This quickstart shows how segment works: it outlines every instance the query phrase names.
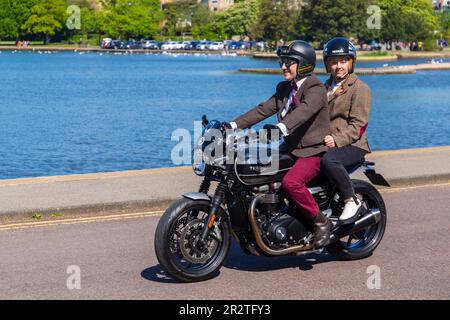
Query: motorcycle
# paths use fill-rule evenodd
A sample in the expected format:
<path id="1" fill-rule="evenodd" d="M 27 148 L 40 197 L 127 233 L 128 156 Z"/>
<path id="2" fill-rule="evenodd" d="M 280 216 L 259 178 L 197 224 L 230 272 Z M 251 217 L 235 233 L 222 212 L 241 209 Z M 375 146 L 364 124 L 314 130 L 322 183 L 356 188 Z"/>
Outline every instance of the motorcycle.
<path id="1" fill-rule="evenodd" d="M 380 194 L 372 184 L 365 181 L 352 179 L 356 195 L 363 204 L 364 208 L 355 222 L 343 225 L 338 222 L 344 206 L 343 200 L 332 183 L 324 176 L 320 175 L 311 181 L 307 186 L 320 208 L 332 223 L 331 236 L 324 248 L 313 248 L 314 236 L 313 223 L 297 214 L 295 204 L 285 195 L 281 183 L 283 177 L 295 163 L 295 159 L 288 153 L 279 154 L 278 166 L 275 171 L 271 166 L 257 162 L 249 164 L 236 161 L 228 165 L 224 158 L 204 159 L 193 165 L 195 174 L 204 177 L 198 192 L 187 193 L 169 207 L 160 218 L 155 234 L 154 245 L 157 258 L 161 266 L 169 275 L 182 282 L 204 281 L 215 276 L 227 258 L 233 236 L 245 253 L 251 255 L 271 257 L 320 253 L 325 249 L 338 260 L 352 260 L 365 258 L 371 255 L 381 242 L 386 226 L 387 216 L 385 204 Z M 209 121 L 203 116 L 203 133 L 197 144 L 204 152 L 212 142 L 205 139 L 210 131 L 217 130 L 224 134 L 226 130 L 218 120 Z M 366 174 L 371 182 L 385 180 L 376 172 L 374 163 L 364 160 L 350 168 L 346 168 L 350 174 L 360 170 Z M 244 149 L 249 152 L 248 138 L 242 146 L 236 138 L 231 145 L 234 151 Z M 212 182 L 217 183 L 214 192 L 209 194 Z M 226 143 L 219 138 L 219 143 Z"/>

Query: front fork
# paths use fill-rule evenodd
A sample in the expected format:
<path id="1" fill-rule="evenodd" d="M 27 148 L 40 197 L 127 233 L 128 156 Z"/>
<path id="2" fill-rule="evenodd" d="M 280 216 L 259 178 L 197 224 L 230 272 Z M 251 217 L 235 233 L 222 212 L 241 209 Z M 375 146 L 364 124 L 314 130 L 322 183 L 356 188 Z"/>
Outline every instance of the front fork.
<path id="1" fill-rule="evenodd" d="M 226 180 L 222 179 L 216 189 L 213 197 L 212 197 L 210 210 L 208 215 L 207 222 L 203 227 L 200 242 L 204 244 L 206 243 L 206 239 L 211 230 L 214 226 L 214 222 L 220 209 L 221 204 L 225 201 L 225 197 L 227 188 Z M 202 185 L 203 187 L 203 182 Z"/>

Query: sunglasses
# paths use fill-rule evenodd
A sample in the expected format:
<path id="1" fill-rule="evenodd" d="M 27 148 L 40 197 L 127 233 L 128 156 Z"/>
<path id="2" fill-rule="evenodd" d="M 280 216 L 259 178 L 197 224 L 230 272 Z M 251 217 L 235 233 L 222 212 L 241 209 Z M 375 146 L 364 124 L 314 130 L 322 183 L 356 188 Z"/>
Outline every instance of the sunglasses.
<path id="1" fill-rule="evenodd" d="M 292 65 L 297 63 L 297 61 L 290 59 L 280 59 L 279 61 L 280 69 L 283 65 L 283 64 L 288 68 Z"/>

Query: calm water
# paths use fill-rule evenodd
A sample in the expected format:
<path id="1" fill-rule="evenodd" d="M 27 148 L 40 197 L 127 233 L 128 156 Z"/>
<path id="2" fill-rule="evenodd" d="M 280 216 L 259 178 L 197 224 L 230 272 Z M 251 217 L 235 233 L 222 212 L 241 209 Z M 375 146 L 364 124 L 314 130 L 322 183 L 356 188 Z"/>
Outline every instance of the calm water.
<path id="1" fill-rule="evenodd" d="M 282 76 L 242 74 L 234 72 L 240 68 L 277 67 L 277 62 L 251 59 L 243 57 L 201 56 L 133 55 L 122 56 L 112 55 L 61 53 L 56 54 L 4 53 L 0 54 L 0 87 L 2 94 L 0 109 L 0 178 L 10 178 L 140 169 L 173 166 L 170 158 L 171 150 L 177 143 L 171 140 L 171 132 L 179 127 L 193 130 L 193 122 L 206 113 L 210 119 L 229 120 L 268 98 Z M 450 145 L 450 71 L 437 71 L 406 75 L 375 76 L 361 77 L 370 85 L 373 95 L 372 114 L 368 131 L 369 141 L 374 150 L 379 150 Z M 388 64 L 422 63 L 426 60 L 402 60 Z M 361 66 L 382 66 L 382 63 L 360 63 Z M 276 122 L 275 117 L 265 122 Z"/>

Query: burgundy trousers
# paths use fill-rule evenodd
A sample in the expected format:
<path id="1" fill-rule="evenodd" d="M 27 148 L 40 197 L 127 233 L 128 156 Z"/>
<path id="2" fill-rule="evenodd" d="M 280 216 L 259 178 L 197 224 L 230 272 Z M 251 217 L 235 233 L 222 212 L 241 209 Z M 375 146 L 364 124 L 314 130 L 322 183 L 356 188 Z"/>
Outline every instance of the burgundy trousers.
<path id="1" fill-rule="evenodd" d="M 306 186 L 306 184 L 319 174 L 320 170 L 321 157 L 313 156 L 314 157 L 300 158 L 297 159 L 294 165 L 284 177 L 282 181 L 282 185 L 289 198 L 294 202 L 299 210 L 299 213 L 308 219 L 312 219 L 319 213 L 320 209 Z"/>

